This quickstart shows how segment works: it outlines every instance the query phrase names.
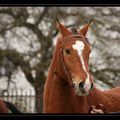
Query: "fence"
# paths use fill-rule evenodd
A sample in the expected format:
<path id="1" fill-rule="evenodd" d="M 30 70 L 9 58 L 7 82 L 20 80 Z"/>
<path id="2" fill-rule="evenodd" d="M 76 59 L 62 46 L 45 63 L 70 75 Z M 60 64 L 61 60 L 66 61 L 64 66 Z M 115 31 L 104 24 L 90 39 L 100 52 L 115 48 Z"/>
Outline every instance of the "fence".
<path id="1" fill-rule="evenodd" d="M 35 96 L 34 91 L 30 90 L 25 91 L 23 90 L 9 90 L 11 91 L 4 92 L 4 93 L 0 95 L 0 99 L 1 98 L 4 100 L 12 103 L 23 112 L 26 113 L 36 113 L 35 106 Z"/>

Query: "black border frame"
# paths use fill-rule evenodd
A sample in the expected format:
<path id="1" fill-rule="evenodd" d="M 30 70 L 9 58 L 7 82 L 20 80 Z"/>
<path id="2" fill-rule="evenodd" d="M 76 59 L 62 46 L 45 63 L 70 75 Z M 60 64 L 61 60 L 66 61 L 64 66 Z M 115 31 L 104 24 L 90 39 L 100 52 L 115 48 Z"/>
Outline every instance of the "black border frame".
<path id="1" fill-rule="evenodd" d="M 109 0 L 109 2 L 104 0 L 104 2 L 101 0 L 96 0 L 96 2 L 95 2 L 91 0 L 72 0 L 64 0 L 64 2 L 61 0 L 62 1 L 55 0 L 51 0 L 53 2 L 49 4 L 50 0 L 37 0 L 32 1 L 28 0 L 25 1 L 21 0 L 22 1 L 16 0 L 11 0 L 7 1 L 5 0 L 1 0 L 0 5 L 0 7 L 6 6 L 6 7 L 10 6 L 11 7 L 15 6 L 18 7 L 25 6 L 23 7 L 31 6 L 35 6 L 39 7 L 48 6 L 55 7 L 53 6 L 64 7 L 78 6 L 82 7 L 93 6 L 95 7 L 100 6 L 102 7 L 107 6 L 111 6 L 116 7 L 120 6 L 120 2 L 119 0 L 117 4 L 115 0 Z M 51 120 L 61 120 L 65 119 L 80 120 L 88 119 L 89 120 L 101 120 L 105 119 L 105 120 L 109 119 L 113 119 L 115 120 L 120 118 L 120 114 L 101 114 L 97 115 L 91 114 L 0 114 L 0 120 L 9 119 L 7 120 L 21 119 L 23 120 L 25 118 L 27 120 L 27 119 L 38 120 L 46 120 L 44 119 Z"/>

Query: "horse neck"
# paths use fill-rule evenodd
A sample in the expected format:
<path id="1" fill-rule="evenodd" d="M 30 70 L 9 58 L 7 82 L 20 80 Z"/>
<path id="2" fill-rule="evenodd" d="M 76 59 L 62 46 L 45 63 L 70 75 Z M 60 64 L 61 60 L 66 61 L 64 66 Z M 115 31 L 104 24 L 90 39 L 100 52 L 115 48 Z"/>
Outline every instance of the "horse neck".
<path id="1" fill-rule="evenodd" d="M 105 103 L 106 101 L 105 99 L 109 97 L 108 93 L 106 96 L 105 92 L 102 91 L 98 89 L 94 86 L 92 91 L 91 91 L 87 97 L 88 101 L 88 104 L 92 105 L 96 105 L 95 106 L 101 103 Z M 106 104 L 107 104 L 108 103 L 106 103 Z"/>
<path id="2" fill-rule="evenodd" d="M 61 60 L 61 57 L 60 57 L 60 49 L 61 49 L 61 46 L 60 46 L 60 39 L 58 41 L 56 45 L 56 46 L 54 51 L 52 60 L 49 68 L 48 77 L 49 79 L 53 79 L 51 78 L 52 77 L 54 76 L 55 73 L 57 73 L 57 75 L 59 75 L 59 77 L 62 77 L 63 76 L 61 73 L 64 73 L 64 71 L 62 67 L 62 62 L 60 61 Z M 50 78 L 49 78 L 50 77 Z"/>

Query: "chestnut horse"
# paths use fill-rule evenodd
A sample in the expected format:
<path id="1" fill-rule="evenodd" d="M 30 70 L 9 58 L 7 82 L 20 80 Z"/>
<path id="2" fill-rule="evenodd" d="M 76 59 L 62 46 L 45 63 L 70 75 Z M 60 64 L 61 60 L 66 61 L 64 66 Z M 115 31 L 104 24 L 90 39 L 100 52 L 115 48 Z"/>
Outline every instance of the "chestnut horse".
<path id="1" fill-rule="evenodd" d="M 3 101 L 1 98 L 0 101 L 0 114 L 3 113 L 1 114 L 6 113 L 17 113 L 21 114 L 22 112 L 15 106 L 13 104 L 9 102 Z"/>
<path id="2" fill-rule="evenodd" d="M 120 87 L 118 87 L 108 90 L 104 91 L 100 91 L 100 90 L 96 88 L 91 75 L 89 71 L 89 56 L 91 51 L 91 47 L 86 36 L 90 23 L 85 25 L 83 28 L 78 31 L 76 29 L 72 30 L 68 30 L 65 26 L 58 21 L 57 22 L 57 27 L 61 34 L 58 39 L 55 49 L 51 64 L 49 70 L 47 79 L 45 83 L 44 90 L 44 95 L 43 100 L 44 104 L 44 108 L 43 112 L 46 113 L 89 113 L 91 106 L 96 106 L 100 103 L 104 106 L 107 112 L 115 112 L 120 111 Z"/>

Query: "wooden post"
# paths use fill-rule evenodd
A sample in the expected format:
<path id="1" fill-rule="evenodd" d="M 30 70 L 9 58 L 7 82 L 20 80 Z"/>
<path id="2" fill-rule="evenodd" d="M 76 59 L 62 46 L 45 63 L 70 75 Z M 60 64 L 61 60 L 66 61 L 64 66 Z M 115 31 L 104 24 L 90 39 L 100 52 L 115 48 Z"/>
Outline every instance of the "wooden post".
<path id="1" fill-rule="evenodd" d="M 23 98 L 22 94 L 23 90 L 21 88 L 21 98 L 20 96 L 21 100 L 20 105 L 21 105 L 21 109 L 23 109 L 23 105 L 22 107 L 23 102 Z"/>
<path id="2" fill-rule="evenodd" d="M 30 95 L 29 99 L 30 109 L 30 113 L 31 111 L 31 88 L 30 91 Z"/>
<path id="3" fill-rule="evenodd" d="M 28 105 L 27 102 L 27 96 L 28 98 L 27 94 L 27 90 L 25 93 L 25 98 L 24 96 L 25 102 L 25 111 L 29 110 L 27 108 Z"/>

